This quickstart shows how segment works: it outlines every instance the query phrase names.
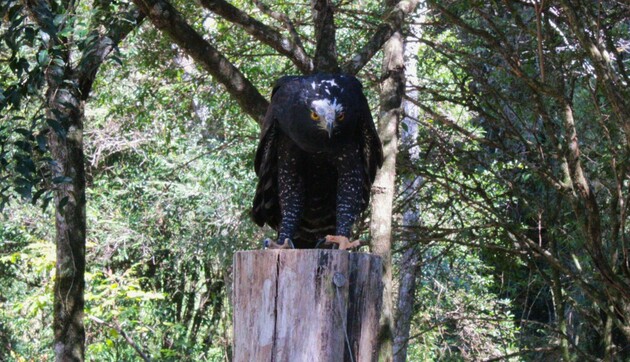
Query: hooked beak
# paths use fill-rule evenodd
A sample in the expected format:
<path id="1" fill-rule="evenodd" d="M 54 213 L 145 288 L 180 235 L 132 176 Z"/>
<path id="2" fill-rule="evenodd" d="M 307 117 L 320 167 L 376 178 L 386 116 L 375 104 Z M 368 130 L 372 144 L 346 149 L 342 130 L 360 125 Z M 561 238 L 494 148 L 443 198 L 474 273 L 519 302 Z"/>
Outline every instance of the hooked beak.
<path id="1" fill-rule="evenodd" d="M 327 119 L 326 122 L 326 129 L 328 133 L 330 139 L 332 136 L 332 134 L 334 126 L 334 118 L 332 119 Z"/>

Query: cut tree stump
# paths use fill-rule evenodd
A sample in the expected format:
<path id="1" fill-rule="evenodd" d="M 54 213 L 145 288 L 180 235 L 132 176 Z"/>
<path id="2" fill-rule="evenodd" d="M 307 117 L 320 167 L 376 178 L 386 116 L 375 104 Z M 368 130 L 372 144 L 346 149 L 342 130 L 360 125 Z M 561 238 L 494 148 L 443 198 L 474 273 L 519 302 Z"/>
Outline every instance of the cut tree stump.
<path id="1" fill-rule="evenodd" d="M 243 251 L 235 253 L 233 275 L 234 331 L 233 358 L 234 362 L 267 361 L 377 361 L 377 338 L 382 296 L 382 263 L 380 258 L 370 254 L 333 250 L 303 250 L 275 250 Z"/>

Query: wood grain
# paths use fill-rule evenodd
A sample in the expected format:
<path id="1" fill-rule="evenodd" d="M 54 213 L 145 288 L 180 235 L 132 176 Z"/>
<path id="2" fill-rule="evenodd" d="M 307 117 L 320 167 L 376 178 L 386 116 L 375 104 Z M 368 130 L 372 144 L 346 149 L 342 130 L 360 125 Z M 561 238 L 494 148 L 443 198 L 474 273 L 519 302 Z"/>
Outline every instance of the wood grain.
<path id="1" fill-rule="evenodd" d="M 234 353 L 233 358 L 234 362 L 257 361 L 373 361 L 382 294 L 381 280 L 382 264 L 379 257 L 367 254 L 335 250 L 261 250 L 237 252 L 234 257 Z M 352 349 L 352 360 L 348 351 L 349 344 Z"/>

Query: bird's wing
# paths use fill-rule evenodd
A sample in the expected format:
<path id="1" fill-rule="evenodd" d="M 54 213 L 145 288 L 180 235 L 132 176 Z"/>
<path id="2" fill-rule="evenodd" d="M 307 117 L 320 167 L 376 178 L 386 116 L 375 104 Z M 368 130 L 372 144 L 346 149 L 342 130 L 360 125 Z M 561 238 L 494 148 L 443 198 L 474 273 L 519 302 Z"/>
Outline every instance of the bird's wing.
<path id="1" fill-rule="evenodd" d="M 280 218 L 280 211 L 278 197 L 277 172 L 277 130 L 278 128 L 273 119 L 269 120 L 271 108 L 267 112 L 262 135 L 257 150 L 255 158 L 255 171 L 259 178 L 253 203 L 252 214 L 253 219 L 260 227 L 267 223 L 274 229 L 279 224 Z"/>
<path id="2" fill-rule="evenodd" d="M 284 94 L 276 96 L 280 88 L 291 81 L 299 79 L 297 76 L 285 76 L 277 80 L 273 87 L 271 97 L 271 101 L 262 124 L 261 128 L 259 148 L 256 155 L 256 172 L 258 175 L 258 170 L 259 162 L 258 158 L 261 144 L 263 140 L 277 121 L 276 116 L 278 113 L 280 107 L 288 107 L 286 96 Z"/>
<path id="3" fill-rule="evenodd" d="M 253 203 L 252 214 L 253 219 L 260 227 L 266 223 L 273 228 L 277 228 L 280 222 L 280 209 L 278 195 L 277 172 L 277 162 L 278 134 L 280 131 L 277 122 L 276 116 L 282 108 L 287 106 L 287 100 L 285 95 L 277 93 L 278 89 L 294 78 L 286 76 L 276 82 L 272 92 L 272 98 L 261 127 L 261 135 L 256 153 L 254 166 L 256 174 L 259 178 Z"/>

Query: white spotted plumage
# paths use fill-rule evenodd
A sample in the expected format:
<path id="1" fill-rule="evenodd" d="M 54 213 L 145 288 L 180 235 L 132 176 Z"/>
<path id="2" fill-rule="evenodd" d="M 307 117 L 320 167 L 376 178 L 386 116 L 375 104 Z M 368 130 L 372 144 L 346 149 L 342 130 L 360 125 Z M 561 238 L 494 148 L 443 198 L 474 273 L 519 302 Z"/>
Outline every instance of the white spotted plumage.
<path id="1" fill-rule="evenodd" d="M 278 82 L 273 94 L 270 106 L 264 121 L 261 139 L 256 156 L 255 167 L 259 178 L 252 213 L 255 222 L 260 225 L 268 224 L 278 232 L 277 239 L 280 243 L 289 238 L 297 248 L 314 247 L 318 240 L 329 234 L 350 237 L 352 225 L 367 206 L 371 186 L 376 170 L 382 163 L 382 150 L 362 88 L 357 79 L 351 76 L 317 74 L 303 77 L 285 77 Z"/>

